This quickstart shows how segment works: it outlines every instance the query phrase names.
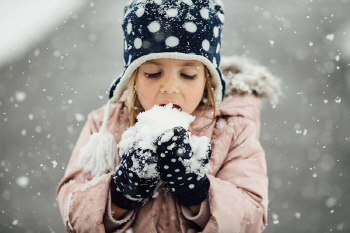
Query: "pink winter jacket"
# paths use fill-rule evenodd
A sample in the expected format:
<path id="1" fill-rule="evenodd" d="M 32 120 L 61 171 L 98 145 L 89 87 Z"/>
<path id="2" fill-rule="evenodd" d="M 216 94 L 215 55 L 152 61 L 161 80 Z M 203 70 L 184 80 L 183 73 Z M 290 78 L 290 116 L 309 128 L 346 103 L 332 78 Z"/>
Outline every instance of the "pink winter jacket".
<path id="1" fill-rule="evenodd" d="M 91 173 L 84 173 L 82 168 L 77 166 L 79 151 L 87 142 L 91 134 L 98 131 L 102 123 L 104 110 L 103 108 L 89 114 L 88 119 L 81 133 L 66 170 L 65 175 L 59 185 L 57 192 L 57 201 L 59 205 L 63 221 L 68 232 L 126 232 L 131 227 L 133 233 L 160 232 L 170 233 L 174 232 L 233 233 L 243 232 L 256 233 L 261 232 L 265 229 L 267 220 L 267 202 L 268 181 L 266 167 L 265 154 L 258 140 L 260 125 L 260 99 L 254 95 L 235 95 L 226 97 L 220 105 L 216 115 L 216 122 L 203 132 L 198 130 L 208 127 L 212 120 L 212 110 L 208 110 L 205 115 L 195 122 L 190 130 L 193 135 L 206 136 L 211 139 L 213 153 L 210 159 L 210 169 L 207 175 L 210 182 L 208 198 L 201 203 L 200 211 L 195 217 L 188 208 L 180 205 L 172 194 L 167 193 L 162 186 L 158 190 L 158 196 L 149 200 L 144 206 L 139 206 L 136 210 L 127 212 L 123 219 L 118 221 L 114 220 L 111 214 L 109 186 L 114 172 L 92 179 Z M 113 106 L 108 122 L 108 131 L 113 134 L 117 143 L 121 140 L 122 133 L 129 127 L 128 114 L 126 103 L 126 92 Z"/>

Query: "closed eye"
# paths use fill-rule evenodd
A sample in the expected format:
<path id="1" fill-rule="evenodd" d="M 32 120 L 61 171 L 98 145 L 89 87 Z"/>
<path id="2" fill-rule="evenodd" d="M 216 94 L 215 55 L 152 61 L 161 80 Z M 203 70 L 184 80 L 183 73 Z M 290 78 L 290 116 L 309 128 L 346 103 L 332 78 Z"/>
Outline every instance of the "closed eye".
<path id="1" fill-rule="evenodd" d="M 186 79 L 190 79 L 191 80 L 196 78 L 196 75 L 187 75 L 182 73 L 181 76 Z"/>
<path id="2" fill-rule="evenodd" d="M 161 74 L 161 72 L 157 72 L 159 73 L 145 73 L 145 76 L 148 78 L 155 78 L 160 76 Z"/>

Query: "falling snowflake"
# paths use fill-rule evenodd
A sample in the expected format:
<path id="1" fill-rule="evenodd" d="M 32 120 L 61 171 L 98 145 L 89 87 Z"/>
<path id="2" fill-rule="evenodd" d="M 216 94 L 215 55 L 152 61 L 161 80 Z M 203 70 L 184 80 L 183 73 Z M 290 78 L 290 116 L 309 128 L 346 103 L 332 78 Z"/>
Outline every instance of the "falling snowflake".
<path id="1" fill-rule="evenodd" d="M 327 40 L 332 41 L 334 40 L 334 34 L 328 34 L 326 37 Z"/>

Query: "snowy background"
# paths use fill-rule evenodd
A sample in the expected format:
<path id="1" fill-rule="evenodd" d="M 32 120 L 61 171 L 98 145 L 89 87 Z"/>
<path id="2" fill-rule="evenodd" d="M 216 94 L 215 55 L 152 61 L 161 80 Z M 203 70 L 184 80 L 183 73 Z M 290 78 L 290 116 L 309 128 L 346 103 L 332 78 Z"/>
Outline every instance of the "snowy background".
<path id="1" fill-rule="evenodd" d="M 266 232 L 350 232 L 350 226 L 350 81 L 350 0 L 306 0 L 262 1 L 254 0 L 234 1 L 224 0 L 226 7 L 226 17 L 224 33 L 222 55 L 242 55 L 258 60 L 260 64 L 268 66 L 273 73 L 281 77 L 284 97 L 275 109 L 266 102 L 262 111 L 261 141 L 266 151 L 268 172 L 270 179 L 268 225 Z M 124 1 L 113 1 L 61 0 L 51 1 L 1 0 L 0 5 L 0 217 L 0 232 L 65 232 L 55 197 L 55 192 L 88 113 L 106 103 L 109 84 L 118 76 L 122 69 L 122 35 L 121 26 Z"/>

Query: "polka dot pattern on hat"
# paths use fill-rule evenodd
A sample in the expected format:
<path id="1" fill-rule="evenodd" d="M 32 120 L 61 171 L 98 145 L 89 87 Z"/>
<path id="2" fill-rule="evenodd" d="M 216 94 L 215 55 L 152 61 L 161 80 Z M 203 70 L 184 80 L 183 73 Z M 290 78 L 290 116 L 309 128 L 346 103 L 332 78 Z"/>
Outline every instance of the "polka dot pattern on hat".
<path id="1" fill-rule="evenodd" d="M 219 1 L 215 0 L 180 0 L 176 1 L 154 0 L 131 0 L 125 8 L 124 13 L 123 26 L 125 40 L 124 51 L 124 57 L 125 65 L 123 73 L 110 89 L 110 97 L 114 96 L 114 91 L 126 72 L 128 75 L 125 79 L 129 79 L 132 71 L 127 70 L 136 60 L 147 55 L 165 53 L 174 53 L 188 55 L 195 55 L 203 57 L 207 62 L 205 65 L 210 68 L 211 73 L 215 82 L 212 86 L 215 90 L 220 87 L 221 96 L 224 96 L 225 84 L 219 68 L 221 59 L 220 57 L 221 37 L 224 19 L 223 7 Z M 119 94 L 125 90 L 125 86 L 128 81 L 126 80 L 122 82 L 124 86 L 117 88 Z"/>
<path id="2" fill-rule="evenodd" d="M 155 21 L 151 22 L 148 26 L 148 28 L 150 32 L 154 33 L 159 31 L 161 26 L 160 23 L 156 22 L 158 21 Z"/>
<path id="3" fill-rule="evenodd" d="M 136 49 L 140 49 L 142 45 L 142 39 L 140 38 L 136 38 L 134 41 L 134 45 Z"/>
<path id="4" fill-rule="evenodd" d="M 202 47 L 205 51 L 209 51 L 210 46 L 210 42 L 206 39 L 204 41 L 203 39 L 202 46 Z"/>
<path id="5" fill-rule="evenodd" d="M 202 18 L 207 20 L 208 18 L 209 20 L 209 10 L 206 8 L 202 8 L 200 11 L 201 16 Z"/>
<path id="6" fill-rule="evenodd" d="M 167 16 L 172 17 L 174 17 L 178 15 L 178 10 L 174 8 L 172 9 L 168 9 L 166 12 Z"/>
<path id="7" fill-rule="evenodd" d="M 168 37 L 165 41 L 166 46 L 171 47 L 175 47 L 179 44 L 179 40 L 178 38 L 174 36 L 169 36 L 171 37 Z"/>
<path id="8" fill-rule="evenodd" d="M 184 25 L 185 28 L 188 32 L 193 33 L 197 31 L 197 27 L 195 23 L 191 22 L 186 22 Z"/>

